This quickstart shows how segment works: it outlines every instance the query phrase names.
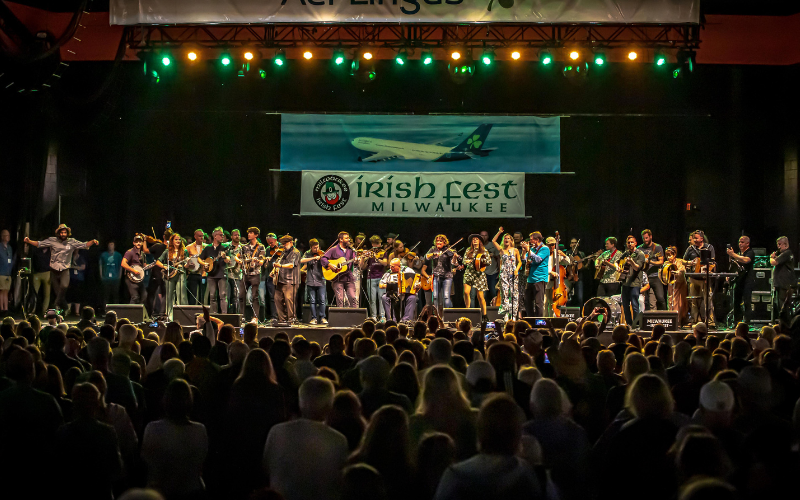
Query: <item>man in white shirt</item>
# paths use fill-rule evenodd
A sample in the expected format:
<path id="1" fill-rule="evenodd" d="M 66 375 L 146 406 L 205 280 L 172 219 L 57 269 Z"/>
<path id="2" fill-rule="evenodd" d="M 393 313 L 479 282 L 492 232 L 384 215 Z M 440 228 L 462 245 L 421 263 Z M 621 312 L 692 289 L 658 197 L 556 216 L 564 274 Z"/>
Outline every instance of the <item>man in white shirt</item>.
<path id="1" fill-rule="evenodd" d="M 381 300 L 388 319 L 392 319 L 396 321 L 410 321 L 414 318 L 417 302 L 416 292 L 421 286 L 418 277 L 413 269 L 403 265 L 400 259 L 395 258 L 390 261 L 390 268 L 381 279 L 379 284 L 379 288 L 386 289 L 386 294 L 381 297 Z M 411 288 L 406 290 L 399 290 L 398 285 L 398 276 L 402 274 L 404 282 L 412 281 Z M 402 317 L 400 317 L 400 311 L 402 311 Z"/>
<path id="2" fill-rule="evenodd" d="M 335 389 L 330 380 L 315 376 L 305 380 L 299 388 L 299 405 L 302 418 L 275 425 L 269 432 L 264 450 L 263 464 L 269 479 L 269 485 L 287 500 L 338 500 L 341 489 L 340 481 L 342 468 L 346 465 L 348 454 L 348 444 L 345 436 L 323 423 L 332 407 Z"/>

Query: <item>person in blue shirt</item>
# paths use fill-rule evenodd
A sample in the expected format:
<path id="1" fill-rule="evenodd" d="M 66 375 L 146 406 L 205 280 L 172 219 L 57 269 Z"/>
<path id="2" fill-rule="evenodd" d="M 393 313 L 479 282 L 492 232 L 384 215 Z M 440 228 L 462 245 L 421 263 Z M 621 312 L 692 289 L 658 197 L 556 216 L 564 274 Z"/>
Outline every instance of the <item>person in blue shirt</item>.
<path id="1" fill-rule="evenodd" d="M 119 293 L 121 273 L 121 267 L 122 255 L 115 251 L 115 243 L 110 241 L 107 247 L 107 251 L 102 253 L 99 259 L 101 278 L 104 290 L 103 297 L 104 304 L 119 304 Z"/>
<path id="2" fill-rule="evenodd" d="M 527 316 L 542 317 L 544 313 L 544 296 L 547 283 L 549 279 L 548 266 L 548 260 L 550 256 L 550 251 L 548 247 L 542 243 L 543 238 L 541 233 L 537 231 L 531 233 L 529 237 L 529 242 L 521 242 L 523 259 L 529 269 L 525 294 L 525 308 Z"/>
<path id="3" fill-rule="evenodd" d="M 4 229 L 0 233 L 0 311 L 5 312 L 9 310 L 8 300 L 12 282 L 12 273 L 14 262 L 14 253 L 13 248 L 9 245 L 10 239 L 10 232 Z"/>

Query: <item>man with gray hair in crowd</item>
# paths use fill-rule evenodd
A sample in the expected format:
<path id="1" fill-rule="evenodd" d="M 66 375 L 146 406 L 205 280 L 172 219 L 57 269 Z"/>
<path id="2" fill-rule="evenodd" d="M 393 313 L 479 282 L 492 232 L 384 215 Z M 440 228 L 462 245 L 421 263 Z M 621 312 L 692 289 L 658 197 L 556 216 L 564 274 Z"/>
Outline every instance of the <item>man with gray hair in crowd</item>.
<path id="1" fill-rule="evenodd" d="M 315 376 L 305 380 L 299 388 L 299 405 L 301 418 L 273 426 L 268 435 L 263 454 L 263 464 L 269 479 L 269 485 L 287 500 L 330 500 L 339 499 L 341 472 L 346 463 L 348 455 L 348 445 L 346 437 L 324 423 L 332 407 L 335 390 L 331 380 Z"/>
<path id="2" fill-rule="evenodd" d="M 140 366 L 143 378 L 146 374 L 146 366 L 147 364 L 143 356 L 134 350 L 138 335 L 138 329 L 134 326 L 130 324 L 123 324 L 119 330 L 119 346 L 113 349 L 114 354 L 120 353 L 125 354 Z"/>

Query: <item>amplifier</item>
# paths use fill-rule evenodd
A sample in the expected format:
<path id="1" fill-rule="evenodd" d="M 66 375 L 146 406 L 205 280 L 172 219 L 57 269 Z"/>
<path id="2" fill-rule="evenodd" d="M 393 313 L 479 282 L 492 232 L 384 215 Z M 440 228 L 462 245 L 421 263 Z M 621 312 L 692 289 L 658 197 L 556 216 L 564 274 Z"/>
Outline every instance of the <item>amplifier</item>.
<path id="1" fill-rule="evenodd" d="M 353 327 L 359 327 L 363 324 L 367 317 L 367 308 L 356 308 L 330 307 L 328 310 L 328 327 L 344 327 L 348 328 Z"/>
<path id="2" fill-rule="evenodd" d="M 495 321 L 503 319 L 503 318 L 504 317 L 499 314 L 499 306 L 487 306 L 487 315 L 488 321 Z"/>
<path id="3" fill-rule="evenodd" d="M 221 320 L 225 324 L 229 324 L 237 328 L 242 327 L 242 315 L 238 314 L 220 314 L 212 313 L 211 315 Z"/>
<path id="4" fill-rule="evenodd" d="M 770 320 L 772 317 L 772 307 L 771 298 L 772 296 L 770 292 L 754 291 L 752 295 L 752 308 L 753 310 L 751 318 L 753 320 Z"/>
<path id="5" fill-rule="evenodd" d="M 771 292 L 771 273 L 772 269 L 765 267 L 754 267 L 755 278 L 755 282 L 754 291 L 758 291 Z"/>
<path id="6" fill-rule="evenodd" d="M 473 326 L 479 326 L 481 323 L 481 313 L 480 308 L 443 308 L 442 319 L 445 323 L 452 322 L 457 322 L 461 317 L 465 317 L 471 320 Z"/>
<path id="7" fill-rule="evenodd" d="M 124 318 L 128 319 L 132 324 L 141 323 L 144 321 L 145 313 L 144 305 L 140 304 L 107 304 L 105 311 L 113 311 L 117 313 L 118 319 Z"/>
<path id="8" fill-rule="evenodd" d="M 677 311 L 651 310 L 640 313 L 641 318 L 639 327 L 643 331 L 652 331 L 655 324 L 662 324 L 667 331 L 674 331 L 679 329 L 678 322 L 678 315 Z"/>
<path id="9" fill-rule="evenodd" d="M 565 317 L 523 317 L 524 321 L 528 322 L 533 328 L 547 328 L 546 320 L 550 320 L 550 322 L 554 328 L 558 328 L 563 329 L 571 320 Z"/>

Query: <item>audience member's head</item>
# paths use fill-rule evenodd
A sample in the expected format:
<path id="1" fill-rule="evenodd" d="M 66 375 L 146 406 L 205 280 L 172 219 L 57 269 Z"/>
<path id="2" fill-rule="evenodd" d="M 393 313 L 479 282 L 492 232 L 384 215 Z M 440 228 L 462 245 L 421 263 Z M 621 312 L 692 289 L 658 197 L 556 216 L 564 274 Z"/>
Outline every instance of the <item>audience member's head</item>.
<path id="1" fill-rule="evenodd" d="M 333 402 L 335 390 L 333 384 L 330 380 L 323 378 L 314 376 L 306 379 L 300 386 L 298 396 L 300 412 L 303 418 L 319 421 L 324 421 L 331 409 Z"/>
<path id="2" fill-rule="evenodd" d="M 482 405 L 478 416 L 477 431 L 480 452 L 484 454 L 514 456 L 517 452 L 520 446 L 524 414 L 512 397 L 504 393 L 498 393 L 488 397 Z"/>
<path id="3" fill-rule="evenodd" d="M 632 414 L 638 418 L 658 418 L 667 419 L 672 412 L 674 404 L 669 388 L 662 378 L 651 374 L 645 374 L 636 378 L 628 387 L 626 394 L 626 406 Z"/>

